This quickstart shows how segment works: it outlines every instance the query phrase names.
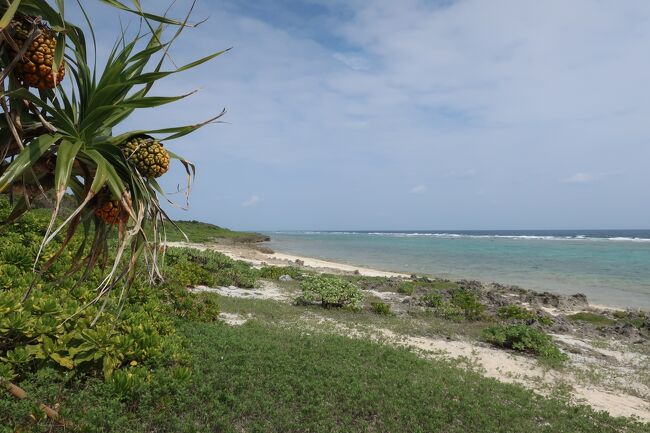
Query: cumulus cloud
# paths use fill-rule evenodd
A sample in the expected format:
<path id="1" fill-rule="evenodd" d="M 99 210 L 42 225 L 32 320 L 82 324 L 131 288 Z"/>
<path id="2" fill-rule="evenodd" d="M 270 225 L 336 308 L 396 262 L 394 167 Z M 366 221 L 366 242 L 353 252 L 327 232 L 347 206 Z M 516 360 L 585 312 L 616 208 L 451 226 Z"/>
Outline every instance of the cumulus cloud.
<path id="1" fill-rule="evenodd" d="M 425 190 L 426 192 L 426 186 L 422 184 L 419 184 L 411 189 L 411 193 L 415 194 L 424 192 Z"/>
<path id="2" fill-rule="evenodd" d="M 258 196 L 256 195 L 254 195 L 252 196 L 241 204 L 243 208 L 244 207 L 253 207 L 257 205 L 260 201 L 262 199 Z"/>

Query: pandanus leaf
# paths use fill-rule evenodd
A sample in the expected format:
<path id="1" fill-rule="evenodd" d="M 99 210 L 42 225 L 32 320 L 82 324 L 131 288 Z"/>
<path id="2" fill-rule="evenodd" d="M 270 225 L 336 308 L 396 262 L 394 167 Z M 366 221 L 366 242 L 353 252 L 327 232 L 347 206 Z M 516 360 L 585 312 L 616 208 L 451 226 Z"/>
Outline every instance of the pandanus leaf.
<path id="1" fill-rule="evenodd" d="M 12 2 L 3 15 L 0 19 L 0 30 L 4 29 L 8 26 L 15 15 L 22 0 L 13 0 Z"/>

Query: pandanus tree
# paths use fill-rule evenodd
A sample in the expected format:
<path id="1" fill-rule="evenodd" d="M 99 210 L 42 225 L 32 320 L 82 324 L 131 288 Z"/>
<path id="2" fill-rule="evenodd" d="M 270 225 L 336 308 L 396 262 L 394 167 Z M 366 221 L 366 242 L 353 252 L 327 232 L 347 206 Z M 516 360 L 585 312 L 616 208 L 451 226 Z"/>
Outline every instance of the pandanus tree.
<path id="1" fill-rule="evenodd" d="M 171 46 L 191 24 L 188 13 L 181 21 L 143 11 L 138 0 L 131 6 L 116 0 L 95 0 L 132 14 L 139 25 L 138 32 L 121 31 L 105 61 L 98 67 L 93 25 L 80 0 L 74 4 L 86 18 L 83 27 L 66 21 L 64 0 L 0 0 L 0 192 L 11 197 L 12 211 L 5 223 L 13 221 L 30 210 L 34 199 L 47 193 L 52 197 L 52 217 L 40 247 L 40 252 L 56 237 L 62 240 L 59 250 L 46 261 L 37 259 L 35 265 L 36 276 L 52 265 L 74 237 L 74 269 L 82 278 L 97 265 L 105 266 L 105 277 L 98 288 L 97 301 L 118 286 L 127 287 L 134 276 L 137 262 L 145 263 L 152 278 L 160 277 L 157 263 L 167 215 L 160 205 L 165 195 L 157 179 L 167 171 L 171 160 L 179 161 L 191 183 L 194 173 L 194 165 L 162 145 L 216 121 L 223 113 L 195 124 L 159 129 L 114 133 L 137 109 L 152 108 L 172 103 L 190 95 L 154 96 L 150 94 L 155 83 L 164 78 L 201 65 L 224 52 L 215 52 L 180 67 L 169 61 Z M 74 210 L 61 217 L 61 204 L 65 195 L 74 196 Z"/>

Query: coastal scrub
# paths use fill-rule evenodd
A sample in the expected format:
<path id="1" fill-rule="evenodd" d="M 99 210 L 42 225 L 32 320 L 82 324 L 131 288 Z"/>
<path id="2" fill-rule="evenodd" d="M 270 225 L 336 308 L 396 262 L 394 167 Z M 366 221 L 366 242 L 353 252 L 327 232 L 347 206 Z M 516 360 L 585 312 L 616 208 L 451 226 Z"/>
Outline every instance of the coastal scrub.
<path id="1" fill-rule="evenodd" d="M 356 285 L 346 280 L 334 276 L 320 275 L 315 275 L 301 282 L 300 287 L 303 291 L 296 301 L 299 303 L 319 303 L 326 308 L 343 308 L 355 311 L 362 310 L 363 294 Z"/>

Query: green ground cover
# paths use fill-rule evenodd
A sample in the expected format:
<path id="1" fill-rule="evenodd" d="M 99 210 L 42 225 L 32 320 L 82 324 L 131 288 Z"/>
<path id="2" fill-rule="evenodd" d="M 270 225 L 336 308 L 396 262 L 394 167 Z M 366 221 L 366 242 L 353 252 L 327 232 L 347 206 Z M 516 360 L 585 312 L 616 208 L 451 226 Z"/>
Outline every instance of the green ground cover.
<path id="1" fill-rule="evenodd" d="M 191 377 L 184 381 L 162 378 L 140 389 L 137 396 L 117 398 L 113 387 L 94 379 L 83 382 L 62 374 L 47 372 L 32 376 L 23 384 L 29 393 L 45 401 L 61 403 L 61 413 L 82 431 L 95 432 L 281 432 L 511 432 L 648 432 L 647 426 L 597 413 L 586 407 L 567 406 L 562 400 L 543 398 L 518 386 L 503 384 L 457 368 L 446 362 L 424 360 L 409 351 L 375 344 L 368 341 L 321 333 L 311 333 L 255 322 L 240 327 L 196 322 L 178 322 L 178 331 L 186 340 L 193 367 Z M 28 403 L 11 401 L 3 398 L 0 402 L 0 419 L 8 432 L 31 411 Z M 51 426 L 42 419 L 35 431 L 44 431 Z"/>
<path id="2" fill-rule="evenodd" d="M 262 242 L 268 240 L 268 236 L 257 233 L 249 232 L 234 231 L 208 223 L 193 221 L 175 221 L 176 227 L 170 223 L 165 224 L 166 235 L 168 241 L 185 241 L 184 232 L 190 242 L 198 243 L 218 241 L 226 241 L 240 243 Z"/>
<path id="3" fill-rule="evenodd" d="M 586 312 L 581 312 L 571 315 L 567 316 L 567 319 L 574 321 L 578 321 L 585 322 L 589 323 L 595 326 L 607 326 L 615 324 L 617 322 L 614 320 L 599 314 Z"/>

